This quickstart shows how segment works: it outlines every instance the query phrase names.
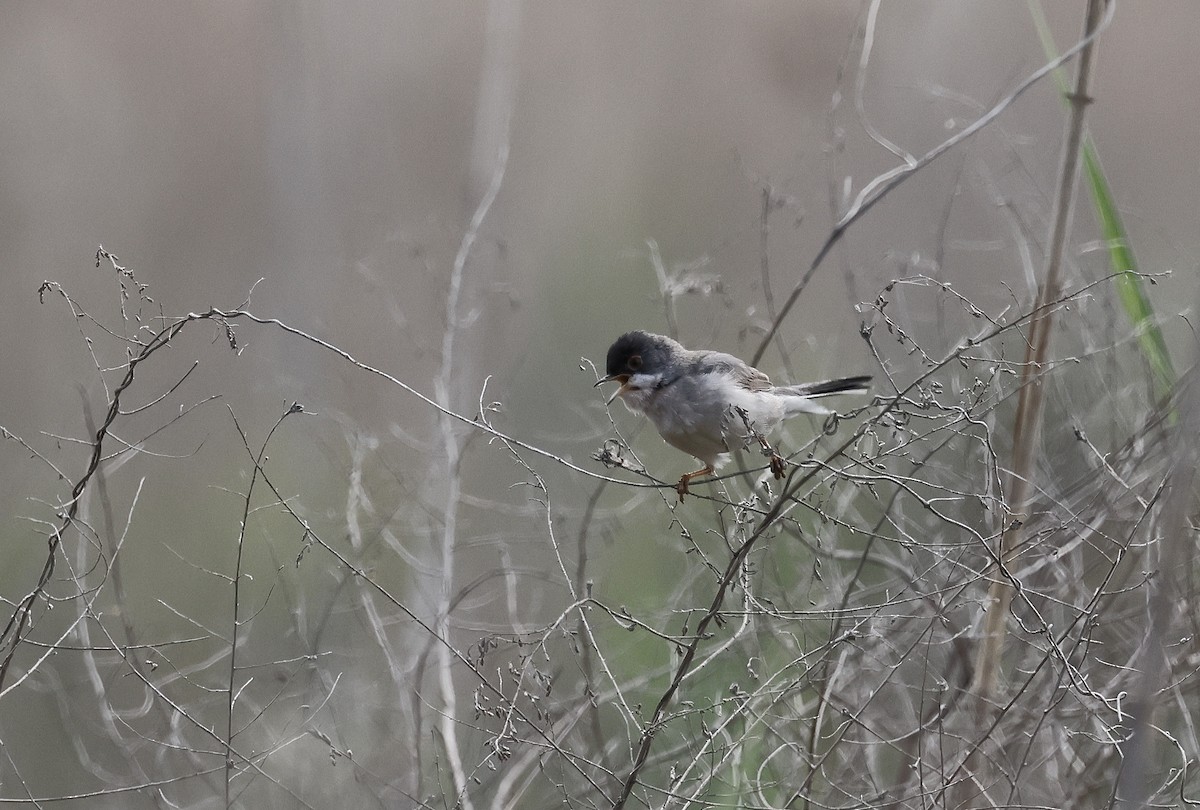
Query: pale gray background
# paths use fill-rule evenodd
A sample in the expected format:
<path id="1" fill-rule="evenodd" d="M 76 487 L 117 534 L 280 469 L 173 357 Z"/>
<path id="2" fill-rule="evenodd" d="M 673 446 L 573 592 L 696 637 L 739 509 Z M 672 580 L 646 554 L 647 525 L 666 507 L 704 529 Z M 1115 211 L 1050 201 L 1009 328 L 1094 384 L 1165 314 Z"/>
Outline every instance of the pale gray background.
<path id="1" fill-rule="evenodd" d="M 162 3 L 7 3 L 0 16 L 0 272 L 3 285 L 0 422 L 77 476 L 83 454 L 42 433 L 83 436 L 80 385 L 96 418 L 105 408 L 99 376 L 61 299 L 39 306 L 35 290 L 44 278 L 60 282 L 82 306 L 111 327 L 120 323 L 112 271 L 92 266 L 98 243 L 121 256 L 168 314 L 239 305 L 259 277 L 250 308 L 316 334 L 431 395 L 440 354 L 448 273 L 479 189 L 470 174 L 472 150 L 497 117 L 479 113 L 488 19 L 483 3 Z M 459 335 L 453 406 L 470 415 L 489 374 L 488 398 L 504 402 L 499 427 L 584 466 L 610 429 L 581 357 L 599 363 L 611 338 L 629 328 L 667 329 L 645 240 L 655 239 L 669 268 L 693 265 L 722 279 L 722 293 L 677 301 L 684 341 L 749 354 L 764 322 L 759 215 L 764 184 L 785 202 L 770 217 L 769 259 L 776 298 L 786 294 L 827 234 L 845 182 L 853 192 L 899 161 L 867 138 L 852 106 L 859 4 L 828 0 L 802 3 L 528 3 L 519 17 L 512 58 L 511 153 L 500 195 L 481 229 L 459 313 L 477 315 Z M 141 477 L 147 478 L 125 554 L 140 626 L 163 637 L 188 633 L 157 606 L 164 593 L 192 616 L 204 615 L 211 584 L 180 575 L 169 546 L 214 567 L 230 563 L 238 501 L 219 489 L 244 487 L 247 465 L 224 403 L 258 441 L 292 399 L 319 413 L 276 447 L 281 479 L 337 537 L 356 436 L 380 443 L 387 460 L 367 464 L 383 514 L 414 511 L 443 485 L 427 477 L 431 451 L 406 443 L 435 437 L 428 407 L 276 332 L 240 326 L 245 353 L 234 359 L 215 328 L 200 327 L 148 371 L 131 404 L 148 402 L 197 358 L 188 396 L 224 395 L 162 438 L 155 451 L 180 456 L 113 473 L 110 486 L 121 521 Z M 1032 90 L 987 131 L 918 175 L 860 222 L 830 258 L 780 332 L 798 377 L 880 372 L 858 337 L 860 304 L 896 276 L 935 272 L 994 312 L 1032 299 L 1006 202 L 1041 241 L 1063 123 L 1063 107 L 1048 80 Z M 1146 272 L 1175 274 L 1151 290 L 1174 347 L 1192 340 L 1178 315 L 1192 299 L 1200 236 L 1200 108 L 1195 99 L 1200 5 L 1181 1 L 1123 5 L 1100 46 L 1090 127 Z M 969 122 L 1045 61 L 1024 3 L 933 1 L 884 4 L 863 82 L 866 117 L 890 139 L 918 156 Z M 3 592 L 10 599 L 29 590 L 44 553 L 45 521 L 65 487 L 16 443 L 0 444 Z M 59 754 L 24 759 L 25 775 L 42 794 L 81 788 L 55 701 L 43 699 L 0 704 L 7 744 L 29 722 Z M 477 440 L 465 477 L 469 503 L 525 503 L 508 485 L 523 477 L 504 453 Z M 497 509 L 467 509 L 462 580 L 499 564 L 488 538 L 514 529 Z M 626 568 L 669 579 L 678 554 L 641 535 L 616 546 Z M 1086 204 L 1078 217 L 1070 285 L 1105 273 Z M 597 591 L 615 602 L 653 601 L 652 591 L 613 572 L 609 545 L 597 550 Z M 968 327 L 960 311 L 940 333 L 928 298 L 906 315 L 927 348 L 944 350 Z M 592 484 L 552 464 L 541 466 L 564 513 L 577 515 Z M 655 473 L 670 480 L 691 463 L 644 432 L 637 444 Z M 1049 11 L 1059 44 L 1071 42 L 1081 28 L 1082 3 L 1059 3 Z M 299 541 L 290 528 L 261 565 L 289 564 Z M 129 420 L 118 432 L 131 439 L 155 422 Z M 781 377 L 780 356 L 768 352 L 762 367 Z M 535 542 L 524 552 L 545 567 L 545 550 Z M 534 608 L 559 598 L 528 589 Z M 604 505 L 617 509 L 629 494 L 612 492 Z M 842 67 L 842 105 L 830 111 Z M 102 364 L 122 362 L 109 343 Z"/>

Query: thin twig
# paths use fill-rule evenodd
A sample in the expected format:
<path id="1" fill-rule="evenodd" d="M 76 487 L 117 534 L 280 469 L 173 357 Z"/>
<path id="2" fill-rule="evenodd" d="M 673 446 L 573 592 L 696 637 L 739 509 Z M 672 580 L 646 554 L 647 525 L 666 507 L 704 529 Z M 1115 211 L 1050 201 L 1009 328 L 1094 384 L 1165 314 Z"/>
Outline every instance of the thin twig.
<path id="1" fill-rule="evenodd" d="M 897 167 L 876 177 L 861 190 L 851 205 L 836 222 L 803 276 L 793 288 L 751 359 L 751 365 L 757 365 L 784 320 L 833 246 L 839 242 L 849 227 L 906 180 L 945 153 L 985 128 L 1031 87 L 1091 44 L 1094 40 L 1110 23 L 1115 9 L 1115 0 L 1111 1 L 1103 21 L 1088 35 L 1058 57 L 1044 65 L 1024 80 L 1006 97 L 969 125 L 935 147 L 920 158 Z"/>
<path id="2" fill-rule="evenodd" d="M 1094 41 L 1102 23 L 1103 0 L 1089 0 L 1081 54 L 1061 158 L 1044 275 L 1037 301 L 1038 315 L 1030 320 L 1026 359 L 1021 370 L 1020 396 L 1014 421 L 1013 458 L 1009 479 L 1007 524 L 1002 535 L 999 557 L 1004 566 L 1011 561 L 1013 550 L 1023 542 L 1022 526 L 1029 518 L 1029 503 L 1038 456 L 1037 449 L 1043 411 L 1044 382 L 1041 378 L 1042 370 L 1048 362 L 1054 311 L 1043 304 L 1060 296 L 1061 272 L 1074 206 L 1085 113 L 1090 100 L 1088 92 L 1094 53 Z M 998 685 L 1000 657 L 1013 589 L 1007 577 L 994 578 L 989 593 L 989 605 L 975 666 L 971 690 L 982 704 L 992 702 Z M 1111 4 L 1104 22 L 1112 16 Z"/>

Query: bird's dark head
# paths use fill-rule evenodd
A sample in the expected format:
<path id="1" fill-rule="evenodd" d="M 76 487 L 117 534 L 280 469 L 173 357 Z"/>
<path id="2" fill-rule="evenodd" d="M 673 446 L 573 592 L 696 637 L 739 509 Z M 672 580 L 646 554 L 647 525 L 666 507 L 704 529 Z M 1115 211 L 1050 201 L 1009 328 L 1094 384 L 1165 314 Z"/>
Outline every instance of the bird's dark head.
<path id="1" fill-rule="evenodd" d="M 632 331 L 620 336 L 608 349 L 606 361 L 606 376 L 602 381 L 618 381 L 625 385 L 634 375 L 660 376 L 670 367 L 672 358 L 686 350 L 680 344 L 668 337 L 641 331 Z"/>
<path id="2" fill-rule="evenodd" d="M 642 331 L 633 331 L 620 336 L 609 348 L 606 360 L 606 375 L 598 381 L 596 385 L 612 381 L 620 382 L 620 388 L 608 399 L 609 404 L 620 396 L 632 410 L 641 411 L 656 391 L 673 380 L 682 366 L 681 359 L 686 352 L 682 345 L 668 337 Z"/>

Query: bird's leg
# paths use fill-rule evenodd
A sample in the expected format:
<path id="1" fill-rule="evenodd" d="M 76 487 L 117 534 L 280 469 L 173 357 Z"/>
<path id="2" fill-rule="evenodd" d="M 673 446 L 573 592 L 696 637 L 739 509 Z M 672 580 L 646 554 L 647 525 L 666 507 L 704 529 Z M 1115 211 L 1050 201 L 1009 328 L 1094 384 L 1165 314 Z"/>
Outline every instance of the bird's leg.
<path id="1" fill-rule="evenodd" d="M 786 465 L 786 461 L 771 445 L 763 434 L 756 431 L 754 436 L 760 444 L 764 455 L 769 457 L 769 468 L 776 480 L 782 479 L 785 475 Z"/>
<path id="2" fill-rule="evenodd" d="M 688 493 L 688 486 L 691 479 L 712 473 L 716 470 L 710 465 L 706 465 L 698 470 L 684 474 L 680 479 L 676 486 L 676 490 L 681 502 Z"/>
<path id="3" fill-rule="evenodd" d="M 769 467 L 776 481 L 785 477 L 786 461 L 768 442 L 765 437 L 760 434 L 758 438 L 763 450 L 763 454 L 769 457 Z"/>
<path id="4" fill-rule="evenodd" d="M 749 418 L 748 412 L 743 408 L 734 406 L 734 410 L 741 419 L 750 435 L 758 441 L 762 449 L 764 455 L 769 457 L 769 467 L 776 481 L 785 477 L 786 461 L 770 444 L 763 433 L 756 428 Z"/>

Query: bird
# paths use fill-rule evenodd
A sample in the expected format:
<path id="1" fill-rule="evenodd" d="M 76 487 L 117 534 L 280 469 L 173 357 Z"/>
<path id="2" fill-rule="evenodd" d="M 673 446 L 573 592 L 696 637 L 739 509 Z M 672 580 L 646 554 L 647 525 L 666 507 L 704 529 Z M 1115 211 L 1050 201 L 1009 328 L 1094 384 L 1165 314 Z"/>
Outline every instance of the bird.
<path id="1" fill-rule="evenodd" d="M 610 404 L 619 397 L 632 412 L 647 415 L 665 442 L 697 459 L 704 466 L 681 477 L 675 489 L 682 502 L 692 479 L 715 472 L 718 458 L 757 440 L 771 460 L 770 468 L 776 479 L 784 477 L 784 461 L 765 437 L 786 418 L 802 413 L 828 416 L 832 411 L 813 400 L 835 394 L 868 392 L 871 376 L 861 375 L 816 382 L 776 386 L 763 372 L 732 355 L 712 350 L 690 350 L 668 336 L 637 330 L 620 335 L 607 351 L 605 375 L 595 385 L 617 381 L 619 386 L 605 404 Z"/>

